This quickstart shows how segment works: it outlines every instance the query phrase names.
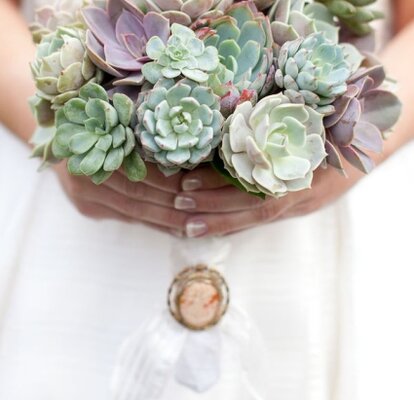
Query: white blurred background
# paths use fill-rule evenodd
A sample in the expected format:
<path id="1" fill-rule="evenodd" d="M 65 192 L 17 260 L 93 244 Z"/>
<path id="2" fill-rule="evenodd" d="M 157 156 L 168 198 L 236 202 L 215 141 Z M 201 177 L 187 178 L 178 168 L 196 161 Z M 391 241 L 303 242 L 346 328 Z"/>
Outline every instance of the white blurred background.
<path id="1" fill-rule="evenodd" d="M 365 179 L 349 194 L 355 259 L 354 281 L 355 295 L 354 301 L 357 349 L 357 371 L 360 400 L 387 400 L 391 399 L 406 400 L 414 400 L 414 212 L 414 144 L 410 144 L 395 154 Z"/>

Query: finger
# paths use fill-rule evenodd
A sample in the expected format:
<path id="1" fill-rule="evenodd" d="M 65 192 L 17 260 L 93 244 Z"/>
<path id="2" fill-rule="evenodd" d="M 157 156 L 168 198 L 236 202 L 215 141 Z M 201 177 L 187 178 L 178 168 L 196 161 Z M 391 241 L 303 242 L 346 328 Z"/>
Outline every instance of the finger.
<path id="1" fill-rule="evenodd" d="M 85 202 L 79 201 L 76 205 L 79 212 L 86 217 L 91 218 L 98 220 L 115 220 L 120 221 L 131 224 L 138 222 L 153 229 L 167 233 L 180 237 L 184 236 L 184 230 L 172 230 L 158 225 L 137 221 L 107 207 L 97 203 L 89 202 Z"/>
<path id="2" fill-rule="evenodd" d="M 225 178 L 223 177 L 210 166 L 204 166 L 206 167 L 201 167 L 189 172 L 184 174 L 182 178 L 181 187 L 183 191 L 187 191 L 204 190 L 220 188 L 229 185 Z"/>
<path id="3" fill-rule="evenodd" d="M 265 201 L 261 206 L 242 211 L 225 213 L 203 214 L 195 215 L 188 218 L 185 225 L 185 230 L 188 237 L 218 236 L 231 234 L 263 224 L 275 221 L 282 218 L 286 214 L 288 210 L 296 206 L 296 204 L 304 202 L 309 196 L 310 191 L 299 191 L 301 192 L 290 193 L 286 196 L 279 199 L 275 198 Z"/>
<path id="4" fill-rule="evenodd" d="M 132 220 L 124 215 L 110 208 L 100 204 L 87 201 L 80 200 L 75 202 L 76 208 L 81 214 L 87 217 L 99 220 L 108 219 L 119 220 L 130 223 Z"/>
<path id="5" fill-rule="evenodd" d="M 172 193 L 178 193 L 181 189 L 181 182 L 183 174 L 182 172 L 177 173 L 173 175 L 166 177 L 158 168 L 155 164 L 151 163 L 146 163 L 147 171 L 147 175 L 144 181 L 144 183 L 152 187 L 165 191 Z M 125 174 L 121 169 L 120 171 L 124 176 Z"/>
<path id="6" fill-rule="evenodd" d="M 239 231 L 251 228 L 259 224 L 262 224 L 270 222 L 277 218 L 283 211 L 283 208 L 275 201 L 269 203 L 262 207 L 246 211 L 222 214 L 201 214 L 187 219 L 185 227 L 186 233 L 188 237 L 193 237 L 218 236 L 227 235 Z"/>
<path id="7" fill-rule="evenodd" d="M 119 173 L 114 173 L 110 179 L 105 182 L 105 185 L 117 192 L 131 199 L 165 206 L 170 208 L 174 208 L 174 204 L 175 194 L 173 193 L 164 191 L 140 182 L 137 183 L 129 181 L 127 177 Z"/>
<path id="8" fill-rule="evenodd" d="M 193 212 L 205 212 L 224 213 L 240 211 L 261 207 L 265 204 L 266 201 L 272 201 L 272 198 L 265 200 L 257 196 L 244 192 L 233 186 L 227 186 L 219 189 L 187 192 L 180 192 L 175 198 L 174 203 L 175 209 Z"/>
<path id="9" fill-rule="evenodd" d="M 120 213 L 129 218 L 143 222 L 158 225 L 175 231 L 184 230 L 184 226 L 188 213 L 161 206 L 135 200 L 127 197 L 117 192 L 106 186 L 85 186 L 80 196 L 83 199 L 106 206 Z"/>

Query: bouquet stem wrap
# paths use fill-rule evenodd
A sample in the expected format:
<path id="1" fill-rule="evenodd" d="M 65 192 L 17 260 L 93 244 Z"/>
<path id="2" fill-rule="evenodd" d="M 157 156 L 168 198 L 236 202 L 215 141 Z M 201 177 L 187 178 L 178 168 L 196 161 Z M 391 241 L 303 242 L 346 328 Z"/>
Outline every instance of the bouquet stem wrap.
<path id="1" fill-rule="evenodd" d="M 165 309 L 155 315 L 127 338 L 121 348 L 113 376 L 112 385 L 113 399 L 118 400 L 150 400 L 161 399 L 165 389 L 171 379 L 195 392 L 202 393 L 221 385 L 226 386 L 227 382 L 221 382 L 222 373 L 231 373 L 232 385 L 238 388 L 238 399 L 253 400 L 266 400 L 265 386 L 267 370 L 264 346 L 260 335 L 248 315 L 231 301 L 228 310 L 218 324 L 205 330 L 191 330 L 175 320 L 169 311 Z M 230 250 L 230 244 L 226 239 L 214 238 L 210 239 L 178 240 L 172 246 L 172 275 L 176 275 L 189 266 L 204 264 L 224 274 L 224 266 Z"/>

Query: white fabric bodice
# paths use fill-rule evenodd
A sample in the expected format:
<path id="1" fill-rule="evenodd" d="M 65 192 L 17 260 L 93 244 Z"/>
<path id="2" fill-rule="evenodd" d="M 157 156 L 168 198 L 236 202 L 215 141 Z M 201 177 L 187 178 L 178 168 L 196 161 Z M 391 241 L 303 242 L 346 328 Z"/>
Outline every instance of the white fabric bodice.
<path id="1" fill-rule="evenodd" d="M 8 188 L 7 196 L 0 196 L 0 301 L 2 316 L 0 343 L 0 398 L 10 400 L 99 400 L 109 400 L 109 379 L 119 345 L 128 334 L 157 308 L 164 306 L 166 291 L 170 282 L 170 252 L 175 239 L 142 225 L 128 225 L 114 221 L 97 222 L 81 216 L 67 199 L 52 171 L 35 172 L 37 161 L 27 160 L 30 151 L 5 131 L 0 129 L 0 183 Z M 349 238 L 346 205 L 341 201 L 330 207 L 308 216 L 274 223 L 231 236 L 232 250 L 226 270 L 233 300 L 242 306 L 252 317 L 263 335 L 268 352 L 272 374 L 270 400 L 354 400 L 351 318 L 351 273 L 348 243 Z M 204 395 L 196 395 L 172 381 L 165 390 L 165 399 L 196 400 L 236 400 L 239 371 L 224 370 L 221 383 Z M 34 2 L 27 0 L 24 5 L 26 12 L 32 12 Z"/>

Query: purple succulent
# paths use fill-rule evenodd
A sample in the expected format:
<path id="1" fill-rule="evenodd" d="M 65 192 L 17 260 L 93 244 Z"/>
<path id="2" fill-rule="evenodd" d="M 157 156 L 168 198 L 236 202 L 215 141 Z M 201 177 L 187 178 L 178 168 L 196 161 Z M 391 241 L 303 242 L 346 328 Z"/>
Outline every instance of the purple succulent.
<path id="1" fill-rule="evenodd" d="M 365 173 L 369 173 L 374 168 L 374 162 L 366 152 L 382 153 L 383 147 L 383 140 L 386 132 L 390 130 L 397 121 L 401 111 L 401 104 L 396 95 L 382 86 L 386 78 L 384 68 L 380 65 L 375 65 L 371 60 L 369 64 L 355 73 L 348 82 L 347 92 L 336 100 L 333 104 L 335 108 L 335 113 L 325 118 L 324 123 L 326 130 L 326 150 L 328 154 L 327 163 L 344 172 L 340 154 L 353 166 Z"/>
<path id="2" fill-rule="evenodd" d="M 146 15 L 129 0 L 108 0 L 106 10 L 96 7 L 87 7 L 82 12 L 88 28 L 86 44 L 89 56 L 98 67 L 115 78 L 114 85 L 141 85 L 144 79 L 140 69 L 149 59 L 146 54 L 146 43 L 153 36 L 157 36 L 166 43 L 170 33 L 170 28 L 168 19 L 154 12 L 150 12 Z"/>

